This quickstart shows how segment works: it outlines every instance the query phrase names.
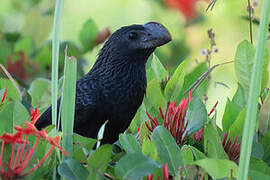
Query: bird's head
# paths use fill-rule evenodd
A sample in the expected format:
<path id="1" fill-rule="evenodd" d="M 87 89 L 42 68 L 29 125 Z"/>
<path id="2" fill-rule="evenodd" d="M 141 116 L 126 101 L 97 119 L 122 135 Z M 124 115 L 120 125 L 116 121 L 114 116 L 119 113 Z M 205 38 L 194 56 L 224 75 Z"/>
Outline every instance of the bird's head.
<path id="1" fill-rule="evenodd" d="M 107 48 L 109 47 L 115 52 L 119 55 L 127 57 L 131 56 L 135 57 L 140 56 L 139 58 L 145 58 L 147 59 L 150 55 L 155 49 L 155 48 L 163 45 L 171 41 L 171 36 L 167 29 L 162 25 L 156 22 L 150 22 L 143 25 L 135 25 L 125 26 L 114 32 L 105 44 L 103 48 Z"/>

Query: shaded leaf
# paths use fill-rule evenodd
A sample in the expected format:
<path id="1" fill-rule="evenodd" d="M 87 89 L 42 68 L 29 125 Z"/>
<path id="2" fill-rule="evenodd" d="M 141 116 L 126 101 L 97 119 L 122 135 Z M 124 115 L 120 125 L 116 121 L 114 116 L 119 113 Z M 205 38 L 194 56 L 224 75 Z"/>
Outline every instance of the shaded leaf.
<path id="1" fill-rule="evenodd" d="M 185 74 L 185 69 L 189 61 L 185 60 L 178 66 L 173 75 L 168 82 L 165 88 L 164 93 L 165 97 L 167 101 L 176 101 L 178 96 L 179 96 L 183 87 Z"/>
<path id="2" fill-rule="evenodd" d="M 232 161 L 227 160 L 223 159 L 212 159 L 208 158 L 206 159 L 202 159 L 194 162 L 194 164 L 195 164 L 201 167 L 214 179 L 226 178 L 230 178 L 231 176 L 231 175 L 236 178 L 238 173 L 238 168 L 237 164 Z"/>
<path id="3" fill-rule="evenodd" d="M 266 99 L 265 99 L 263 104 L 259 112 L 259 132 L 263 134 L 263 136 L 266 132 L 270 130 L 270 95 L 268 95 Z"/>
<path id="4" fill-rule="evenodd" d="M 227 100 L 227 101 L 225 109 L 223 116 L 222 123 L 222 127 L 225 133 L 226 132 L 227 132 L 236 119 L 238 115 L 241 111 L 241 108 L 233 102 L 228 99 Z"/>
<path id="5" fill-rule="evenodd" d="M 133 135 L 129 135 L 121 134 L 119 136 L 119 140 L 121 145 L 126 152 L 129 153 L 141 152 L 141 148 L 139 144 Z"/>
<path id="6" fill-rule="evenodd" d="M 140 153 L 128 153 L 120 159 L 116 166 L 115 171 L 116 175 L 122 179 L 132 180 L 136 180 L 146 176 L 155 172 L 156 169 L 160 168 L 159 164 L 148 158 L 144 155 Z"/>
<path id="7" fill-rule="evenodd" d="M 77 161 L 72 159 L 67 159 L 63 161 L 62 162 L 58 167 L 58 173 L 63 177 L 69 180 L 86 180 L 88 176 L 89 172 Z"/>
<path id="8" fill-rule="evenodd" d="M 169 171 L 172 175 L 176 175 L 179 167 L 183 167 L 184 165 L 183 159 L 182 159 L 179 147 L 178 146 L 173 138 L 166 128 L 162 126 L 159 126 L 155 128 L 151 137 L 152 141 L 156 144 L 157 149 L 160 159 L 163 163 L 164 164 L 168 163 Z"/>

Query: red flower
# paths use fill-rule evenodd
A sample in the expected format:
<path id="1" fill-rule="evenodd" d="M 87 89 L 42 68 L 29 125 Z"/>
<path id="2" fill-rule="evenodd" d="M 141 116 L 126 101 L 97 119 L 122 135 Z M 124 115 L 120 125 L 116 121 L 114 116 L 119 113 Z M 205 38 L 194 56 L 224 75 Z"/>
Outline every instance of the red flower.
<path id="1" fill-rule="evenodd" d="M 163 180 L 169 180 L 169 176 L 168 165 L 167 162 L 164 166 L 163 164 L 162 170 L 163 176 Z M 147 180 L 153 180 L 153 175 L 151 174 L 147 176 Z M 158 180 L 161 178 L 159 177 L 156 179 Z"/>
<path id="2" fill-rule="evenodd" d="M 188 133 L 186 130 L 188 124 L 188 120 L 186 118 L 187 106 L 191 100 L 192 96 L 191 92 L 189 92 L 189 97 L 187 98 L 183 98 L 181 101 L 178 106 L 176 106 L 176 102 L 173 102 L 168 105 L 166 110 L 165 117 L 161 108 L 159 108 L 161 116 L 163 120 L 163 126 L 168 129 L 178 145 L 182 145 L 185 140 L 187 139 Z M 159 124 L 159 123 L 157 119 L 155 115 L 153 119 L 148 112 L 146 112 L 150 120 L 150 126 L 146 121 L 145 123 L 148 129 L 152 132 Z"/>
<path id="3" fill-rule="evenodd" d="M 59 144 L 60 140 L 60 136 L 54 137 L 47 137 L 47 131 L 43 129 L 38 131 L 34 125 L 39 117 L 39 111 L 31 109 L 31 123 L 25 121 L 26 127 L 15 126 L 14 128 L 17 132 L 11 135 L 11 134 L 4 133 L 0 138 L 2 141 L 1 151 L 0 158 L 0 177 L 3 179 L 12 179 L 21 178 L 28 175 L 40 166 L 51 153 L 55 147 L 59 149 L 68 157 L 68 153 L 61 148 Z M 24 169 L 25 170 L 41 138 L 45 139 L 48 143 L 52 145 L 52 146 L 49 150 L 39 162 L 31 169 L 28 172 L 24 173 Z M 4 151 L 5 144 L 12 144 L 12 149 L 10 159 L 8 163 L 2 163 L 2 159 Z M 27 143 L 28 145 L 27 139 L 29 135 L 36 136 L 36 140 L 33 147 L 28 148 L 25 153 L 25 147 Z M 17 151 L 15 156 L 15 147 L 16 143 L 18 146 Z M 5 170 L 3 164 L 7 165 Z"/>
<path id="4" fill-rule="evenodd" d="M 196 4 L 198 0 L 165 0 L 165 4 L 169 7 L 176 9 L 182 13 L 185 17 L 188 20 L 196 18 L 198 15 L 196 9 Z"/>
<path id="5" fill-rule="evenodd" d="M 5 89 L 1 99 L 1 103 L 2 105 L 4 101 L 7 93 L 7 87 L 5 85 Z"/>
<path id="6" fill-rule="evenodd" d="M 224 149 L 228 156 L 230 160 L 235 161 L 238 165 L 240 154 L 240 150 L 241 144 L 237 142 L 238 137 L 236 136 L 232 144 L 232 140 L 229 138 L 228 137 L 228 133 L 225 133 L 223 137 L 222 144 Z"/>

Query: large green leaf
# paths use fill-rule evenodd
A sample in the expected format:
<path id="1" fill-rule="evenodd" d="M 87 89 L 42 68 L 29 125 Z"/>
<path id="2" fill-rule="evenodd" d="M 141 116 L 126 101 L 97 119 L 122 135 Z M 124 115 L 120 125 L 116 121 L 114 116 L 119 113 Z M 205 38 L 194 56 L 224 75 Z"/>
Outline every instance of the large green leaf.
<path id="1" fill-rule="evenodd" d="M 156 55 L 153 55 L 152 63 L 151 66 L 156 76 L 156 77 L 160 83 L 163 80 L 167 79 L 169 74 L 168 73 L 160 61 Z"/>
<path id="2" fill-rule="evenodd" d="M 194 161 L 193 153 L 191 149 L 188 145 L 184 145 L 181 149 L 181 154 L 183 158 L 184 162 L 185 165 L 190 164 Z"/>
<path id="3" fill-rule="evenodd" d="M 159 127 L 156 127 L 153 133 L 151 138 L 152 140 L 156 145 L 160 159 L 163 163 L 163 164 L 168 163 L 169 171 L 172 175 L 176 175 L 179 167 L 183 167 L 185 165 L 181 156 L 180 149 L 176 143 L 174 139 L 165 127 L 161 126 L 157 126 Z"/>
<path id="4" fill-rule="evenodd" d="M 6 79 L 0 78 L 0 89 L 6 88 L 5 87 L 6 85 L 7 89 L 6 99 L 18 100 L 19 101 L 21 100 L 20 96 L 17 90 L 9 79 Z"/>
<path id="5" fill-rule="evenodd" d="M 98 28 L 96 24 L 92 19 L 88 19 L 84 24 L 81 30 L 79 35 L 79 39 L 83 47 L 83 52 L 85 52 L 92 48 L 96 39 L 98 31 Z"/>
<path id="6" fill-rule="evenodd" d="M 148 83 L 146 92 L 146 96 L 152 105 L 157 109 L 160 107 L 165 107 L 166 105 L 166 101 L 162 93 L 159 82 L 158 81 L 155 77 L 154 79 L 152 79 L 150 83 Z"/>
<path id="7" fill-rule="evenodd" d="M 263 161 L 254 157 L 251 157 L 250 162 L 249 170 L 250 168 L 250 170 L 254 170 L 260 172 L 269 176 L 270 176 L 270 167 Z"/>
<path id="8" fill-rule="evenodd" d="M 228 159 L 228 158 L 222 146 L 221 142 L 220 137 L 217 131 L 213 126 L 212 124 L 208 124 L 205 126 L 204 133 L 204 151 L 206 152 L 207 156 L 211 158 Z"/>
<path id="9" fill-rule="evenodd" d="M 253 65 L 253 60 L 255 52 L 255 49 L 252 44 L 250 44 L 247 40 L 243 40 L 238 46 L 236 51 L 235 60 L 235 69 L 237 78 L 239 82 L 243 87 L 245 91 L 246 94 L 246 96 L 249 89 L 251 77 L 251 73 Z"/>
<path id="10" fill-rule="evenodd" d="M 260 110 L 259 115 L 259 132 L 263 134 L 264 134 L 268 131 L 270 130 L 270 95 L 268 95 L 266 99 L 265 99 L 263 104 Z"/>
<path id="11" fill-rule="evenodd" d="M 187 129 L 186 131 L 190 134 L 195 131 L 199 130 L 205 123 L 207 119 L 207 111 L 205 107 L 205 106 L 201 100 L 198 96 L 193 96 L 191 100 L 189 106 L 189 107 L 186 118 L 187 118 L 188 122 Z"/>
<path id="12" fill-rule="evenodd" d="M 62 142 L 63 144 L 63 148 L 71 155 L 72 155 L 73 149 L 73 136 L 72 138 L 73 133 L 75 110 L 75 99 L 76 87 L 77 67 L 77 59 L 74 57 L 70 57 L 67 55 L 67 51 L 66 50 L 65 57 L 64 80 L 63 91 L 63 93 L 61 99 L 61 121 L 63 136 Z"/>
<path id="13" fill-rule="evenodd" d="M 85 167 L 78 161 L 71 159 L 67 159 L 63 161 L 62 162 L 58 167 L 58 172 L 60 175 L 68 180 L 86 180 L 89 174 L 89 173 Z"/>
<path id="14" fill-rule="evenodd" d="M 129 153 L 141 152 L 141 148 L 139 144 L 133 135 L 130 135 L 120 134 L 119 139 L 121 145 L 126 152 Z"/>
<path id="15" fill-rule="evenodd" d="M 189 73 L 185 76 L 184 81 L 183 88 L 179 97 L 178 98 L 179 100 L 182 99 L 184 93 L 194 82 L 200 78 L 200 76 L 208 70 L 207 64 L 208 63 L 205 62 L 201 63 L 197 66 Z M 200 98 L 205 93 L 207 88 L 208 78 L 205 78 L 205 79 L 199 87 L 193 92 L 194 96 L 195 94 L 199 96 Z"/>
<path id="16" fill-rule="evenodd" d="M 250 170 L 249 169 L 248 175 L 250 180 L 255 180 L 257 179 L 260 180 L 258 179 L 263 180 L 270 180 L 270 176 L 262 173 L 258 171 Z"/>
<path id="17" fill-rule="evenodd" d="M 31 36 L 34 38 L 35 44 L 39 47 L 41 46 L 48 37 L 51 31 L 51 28 L 53 24 L 53 16 L 51 15 L 42 15 L 40 10 L 38 7 L 34 7 L 29 11 L 27 12 L 24 23 L 22 29 L 22 31 L 23 35 L 30 36 Z"/>
<path id="18" fill-rule="evenodd" d="M 181 91 L 183 87 L 185 74 L 185 69 L 188 63 L 188 61 L 186 60 L 179 65 L 173 75 L 168 82 L 165 88 L 164 93 L 165 97 L 167 101 L 177 101 L 177 97 L 181 94 Z"/>
<path id="19" fill-rule="evenodd" d="M 15 51 L 19 52 L 21 51 L 25 53 L 27 57 L 30 57 L 33 52 L 34 48 L 33 40 L 31 36 L 26 36 L 28 37 L 25 37 L 21 39 L 16 43 L 14 49 L 15 47 Z"/>
<path id="20" fill-rule="evenodd" d="M 232 137 L 233 138 L 237 136 L 237 137 L 241 138 L 242 136 L 244 124 L 246 112 L 246 109 L 243 109 L 238 115 L 236 119 L 233 123 L 229 129 L 229 137 Z"/>
<path id="21" fill-rule="evenodd" d="M 226 132 L 230 129 L 230 128 L 233 123 L 236 119 L 238 115 L 241 111 L 241 108 L 236 104 L 228 99 L 227 100 L 227 101 L 225 109 L 223 116 L 222 123 L 222 127 L 225 133 Z"/>
<path id="22" fill-rule="evenodd" d="M 212 159 L 208 158 L 206 159 L 202 159 L 194 162 L 194 164 L 195 164 L 201 167 L 214 179 L 227 178 L 231 178 L 231 174 L 235 179 L 237 177 L 238 171 L 238 166 L 232 161 L 227 160 L 223 159 Z"/>
<path id="23" fill-rule="evenodd" d="M 189 146 L 189 147 L 191 150 L 193 154 L 194 158 L 194 160 L 198 160 L 207 158 L 205 154 L 200 151 L 196 148 L 192 146 Z"/>
<path id="24" fill-rule="evenodd" d="M 108 145 L 103 145 L 101 146 L 96 150 L 94 152 L 90 157 L 88 160 L 88 164 L 87 169 L 88 169 L 90 173 L 90 177 L 95 177 L 99 174 L 103 174 L 106 170 L 108 166 L 111 159 L 112 149 L 112 145 L 106 144 Z"/>
<path id="25" fill-rule="evenodd" d="M 232 102 L 239 107 L 241 108 L 239 109 L 242 109 L 246 107 L 247 103 L 247 99 L 245 97 L 245 93 L 243 87 L 242 88 L 241 84 L 238 83 L 238 87 L 236 92 L 234 96 L 233 97 Z"/>
<path id="26" fill-rule="evenodd" d="M 47 106 L 50 104 L 51 94 L 51 83 L 49 80 L 42 78 L 37 78 L 32 82 L 28 91 L 32 98 L 32 106 L 34 107 L 38 107 Z"/>
<path id="27" fill-rule="evenodd" d="M 22 104 L 18 101 L 14 101 L 6 105 L 0 112 L 0 124 L 1 122 L 0 130 L 0 134 L 4 133 L 2 132 L 7 132 L 12 133 L 14 125 L 20 125 L 20 126 L 24 125 L 24 122 L 30 120 L 30 116 L 28 112 Z"/>
<path id="28" fill-rule="evenodd" d="M 144 155 L 145 153 L 145 155 L 153 160 L 157 161 L 158 159 L 158 154 L 157 149 L 155 143 L 149 140 L 149 138 L 144 138 L 142 146 L 142 151 Z"/>
<path id="29" fill-rule="evenodd" d="M 146 176 L 155 172 L 156 169 L 160 168 L 160 165 L 158 164 L 154 161 L 148 158 L 144 155 L 140 153 L 128 153 L 120 159 L 116 166 L 115 171 L 116 175 L 120 178 L 126 180 L 136 180 Z"/>

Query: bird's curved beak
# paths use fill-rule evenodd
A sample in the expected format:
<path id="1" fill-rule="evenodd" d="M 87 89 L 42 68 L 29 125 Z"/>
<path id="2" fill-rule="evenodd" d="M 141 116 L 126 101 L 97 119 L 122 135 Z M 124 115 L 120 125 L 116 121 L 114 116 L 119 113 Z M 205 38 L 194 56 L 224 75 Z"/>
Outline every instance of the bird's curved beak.
<path id="1" fill-rule="evenodd" d="M 169 32 L 163 25 L 156 22 L 149 22 L 143 25 L 143 27 L 144 27 L 147 34 L 147 35 L 144 40 L 145 46 L 148 48 L 153 48 L 161 46 L 171 41 L 172 40 L 171 36 Z"/>

